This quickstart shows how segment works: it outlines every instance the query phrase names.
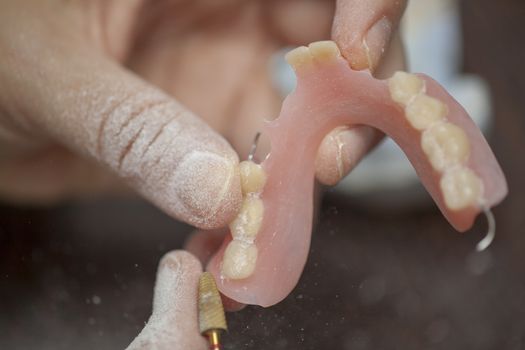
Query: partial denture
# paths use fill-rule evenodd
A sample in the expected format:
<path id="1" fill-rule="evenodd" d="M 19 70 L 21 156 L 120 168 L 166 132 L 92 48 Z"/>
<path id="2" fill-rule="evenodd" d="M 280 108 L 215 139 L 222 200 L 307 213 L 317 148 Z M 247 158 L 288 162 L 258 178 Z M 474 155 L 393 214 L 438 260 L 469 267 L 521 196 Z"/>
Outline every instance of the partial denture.
<path id="1" fill-rule="evenodd" d="M 258 169 L 252 164 L 241 164 L 241 174 L 260 174 L 243 180 L 244 204 L 239 216 L 230 226 L 232 232 L 207 267 L 221 282 L 218 287 L 224 295 L 243 303 L 270 306 L 285 298 L 297 284 L 308 255 L 312 225 L 315 160 L 318 148 L 325 135 L 338 126 L 368 125 L 383 131 L 395 141 L 406 154 L 419 175 L 422 182 L 450 223 L 460 232 L 469 229 L 480 212 L 497 204 L 505 197 L 507 190 L 505 178 L 493 154 L 481 133 L 462 107 L 435 81 L 424 75 L 397 72 L 388 80 L 373 79 L 369 71 L 353 71 L 332 41 L 322 41 L 292 50 L 286 58 L 297 74 L 297 87 L 284 101 L 279 117 L 266 125 L 264 132 L 270 139 L 272 151 Z"/>

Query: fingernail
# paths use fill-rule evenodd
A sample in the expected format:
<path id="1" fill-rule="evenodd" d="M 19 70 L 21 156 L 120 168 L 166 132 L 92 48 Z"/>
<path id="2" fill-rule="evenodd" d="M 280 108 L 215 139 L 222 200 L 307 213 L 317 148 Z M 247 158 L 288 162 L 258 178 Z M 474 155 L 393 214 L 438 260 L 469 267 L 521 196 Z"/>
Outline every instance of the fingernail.
<path id="1" fill-rule="evenodd" d="M 336 185 L 340 180 L 348 171 L 351 165 L 351 161 L 349 157 L 347 146 L 348 138 L 351 138 L 351 131 L 346 125 L 335 129 L 325 137 L 319 149 L 318 155 L 316 159 L 317 179 L 322 183 L 326 185 Z"/>
<path id="2" fill-rule="evenodd" d="M 161 258 L 159 265 L 159 267 L 165 267 L 169 268 L 172 272 L 178 273 L 181 269 L 182 262 L 180 257 L 176 254 L 173 253 L 175 252 L 171 252 L 166 254 Z"/>
<path id="3" fill-rule="evenodd" d="M 373 129 L 366 127 L 358 127 L 350 128 L 344 127 L 335 136 L 338 148 L 337 157 L 339 177 L 338 182 L 344 177 L 357 165 L 367 152 L 373 139 Z"/>
<path id="4" fill-rule="evenodd" d="M 169 315 L 173 317 L 176 313 L 188 316 L 184 314 L 190 311 L 192 307 L 196 307 L 196 298 L 191 296 L 196 295 L 197 291 L 198 279 L 202 272 L 202 265 L 191 253 L 181 250 L 177 250 L 167 253 L 162 257 L 158 268 L 154 291 L 153 314 L 162 317 Z M 193 305 L 189 302 L 179 303 L 175 300 L 184 300 L 185 296 L 194 301 Z M 185 282 L 182 286 L 176 283 L 182 279 Z"/>
<path id="5" fill-rule="evenodd" d="M 240 188 L 239 170 L 235 161 L 224 156 L 205 151 L 194 151 L 184 158 L 173 175 L 172 182 L 177 200 L 173 205 L 178 208 L 183 220 L 198 227 L 208 229 L 223 226 L 231 219 L 238 209 L 241 197 Z"/>
<path id="6" fill-rule="evenodd" d="M 363 40 L 362 46 L 367 58 L 368 68 L 373 72 L 377 66 L 389 43 L 392 32 L 392 24 L 387 17 L 383 17 L 372 26 L 368 31 Z"/>
<path id="7" fill-rule="evenodd" d="M 343 178 L 346 174 L 353 166 L 354 162 L 351 158 L 347 151 L 348 145 L 350 145 L 355 137 L 355 131 L 346 127 L 345 128 L 341 128 L 335 136 L 337 148 L 337 162 L 338 166 L 339 180 Z"/>

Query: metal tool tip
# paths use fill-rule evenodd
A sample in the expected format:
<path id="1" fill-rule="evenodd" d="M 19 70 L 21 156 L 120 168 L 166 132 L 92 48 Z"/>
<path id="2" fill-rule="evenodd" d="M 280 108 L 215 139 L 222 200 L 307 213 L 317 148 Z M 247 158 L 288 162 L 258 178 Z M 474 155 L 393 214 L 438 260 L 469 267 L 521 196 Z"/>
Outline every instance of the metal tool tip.
<path id="1" fill-rule="evenodd" d="M 248 160 L 251 161 L 253 161 L 257 148 L 258 142 L 261 135 L 261 133 L 259 132 L 257 132 L 254 138 L 250 152 L 248 156 Z"/>
<path id="2" fill-rule="evenodd" d="M 224 310 L 220 294 L 217 288 L 213 275 L 208 272 L 204 272 L 201 276 L 199 281 L 198 298 L 199 322 L 199 328 L 202 335 L 212 330 L 219 330 L 226 331 L 227 327 Z"/>

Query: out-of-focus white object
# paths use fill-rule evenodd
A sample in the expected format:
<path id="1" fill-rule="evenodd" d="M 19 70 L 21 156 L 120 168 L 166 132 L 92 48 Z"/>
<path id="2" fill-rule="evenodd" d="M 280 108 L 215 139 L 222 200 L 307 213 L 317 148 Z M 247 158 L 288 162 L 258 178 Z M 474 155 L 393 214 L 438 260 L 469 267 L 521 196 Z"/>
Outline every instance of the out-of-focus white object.
<path id="1" fill-rule="evenodd" d="M 445 87 L 449 92 L 467 111 L 483 132 L 487 134 L 490 128 L 491 111 L 490 96 L 487 84 L 478 76 L 461 74 L 462 50 L 460 17 L 457 0 L 416 0 L 409 2 L 401 27 L 410 71 L 424 73 L 432 77 Z M 372 152 L 354 169 L 352 173 L 337 186 L 335 190 L 347 193 L 370 204 L 410 207 L 429 201 L 410 163 L 395 143 L 391 139 L 387 139 Z M 286 50 L 277 53 L 272 61 L 271 68 L 275 86 L 285 95 L 291 91 L 295 85 L 295 76 L 283 57 Z"/>

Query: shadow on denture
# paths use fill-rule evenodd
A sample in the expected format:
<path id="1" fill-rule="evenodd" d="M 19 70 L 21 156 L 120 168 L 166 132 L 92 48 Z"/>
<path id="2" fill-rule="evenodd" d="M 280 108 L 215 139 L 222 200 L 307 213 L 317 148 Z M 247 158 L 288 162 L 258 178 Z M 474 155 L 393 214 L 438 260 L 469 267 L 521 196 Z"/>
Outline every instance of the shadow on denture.
<path id="1" fill-rule="evenodd" d="M 425 75 L 397 72 L 387 80 L 377 80 L 367 71 L 353 71 L 333 41 L 323 41 L 294 49 L 287 54 L 286 59 L 297 75 L 297 88 L 285 99 L 279 117 L 266 125 L 263 131 L 271 141 L 271 154 L 259 165 L 249 160 L 240 164 L 244 202 L 238 217 L 230 224 L 231 235 L 227 235 L 220 249 L 207 266 L 217 280 L 220 291 L 228 297 L 240 302 L 268 307 L 284 299 L 296 285 L 304 267 L 309 249 L 312 225 L 315 160 L 318 148 L 325 135 L 336 127 L 343 125 L 367 125 L 379 129 L 392 138 L 406 154 L 424 185 L 448 221 L 460 232 L 469 229 L 478 214 L 499 203 L 507 193 L 506 181 L 498 163 L 482 134 L 461 106 L 436 82 Z"/>

